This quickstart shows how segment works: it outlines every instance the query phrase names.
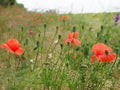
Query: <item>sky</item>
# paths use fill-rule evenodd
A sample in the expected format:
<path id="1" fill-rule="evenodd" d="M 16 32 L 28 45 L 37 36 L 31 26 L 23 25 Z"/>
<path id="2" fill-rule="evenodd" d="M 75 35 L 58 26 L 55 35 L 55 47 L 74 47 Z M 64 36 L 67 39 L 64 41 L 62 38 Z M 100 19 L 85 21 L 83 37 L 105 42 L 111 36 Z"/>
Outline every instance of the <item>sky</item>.
<path id="1" fill-rule="evenodd" d="M 27 10 L 30 11 L 37 11 L 37 12 L 41 11 L 41 12 L 52 9 L 57 11 L 59 13 L 91 13 L 106 12 L 120 12 L 120 0 L 17 0 L 18 3 L 22 3 Z"/>

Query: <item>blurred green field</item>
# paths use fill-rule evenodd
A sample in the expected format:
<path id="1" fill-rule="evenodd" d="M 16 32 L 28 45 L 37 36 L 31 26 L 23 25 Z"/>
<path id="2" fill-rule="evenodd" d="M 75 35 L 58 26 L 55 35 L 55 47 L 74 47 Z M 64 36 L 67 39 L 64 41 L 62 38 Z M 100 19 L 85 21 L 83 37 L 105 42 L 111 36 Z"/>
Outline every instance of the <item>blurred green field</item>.
<path id="1" fill-rule="evenodd" d="M 0 44 L 5 43 L 8 39 L 15 38 L 20 42 L 22 48 L 24 48 L 25 52 L 21 57 L 13 55 L 6 50 L 0 48 L 0 90 L 119 90 L 120 88 L 120 22 L 116 27 L 114 21 L 116 13 L 110 13 L 88 14 L 63 14 L 69 18 L 65 22 L 58 19 L 64 15 L 60 15 L 54 12 L 49 12 L 42 13 L 42 16 L 40 16 L 40 13 L 30 12 L 27 11 L 23 8 L 16 6 L 5 8 L 0 7 Z M 117 55 L 116 61 L 112 63 L 107 63 L 103 64 L 96 61 L 95 63 L 91 63 L 91 57 L 93 53 L 91 51 L 92 46 L 99 42 L 104 43 L 111 47 Z M 72 33 L 74 26 L 79 33 L 79 39 L 81 43 L 78 47 L 69 47 L 63 43 L 67 36 L 69 30 Z M 78 55 L 76 59 L 73 58 L 74 54 Z M 52 52 L 52 58 L 49 56 Z M 58 40 L 57 44 L 53 43 Z M 30 60 L 34 60 L 32 64 Z M 68 52 L 72 52 L 69 55 Z M 32 34 L 29 32 L 32 31 Z"/>

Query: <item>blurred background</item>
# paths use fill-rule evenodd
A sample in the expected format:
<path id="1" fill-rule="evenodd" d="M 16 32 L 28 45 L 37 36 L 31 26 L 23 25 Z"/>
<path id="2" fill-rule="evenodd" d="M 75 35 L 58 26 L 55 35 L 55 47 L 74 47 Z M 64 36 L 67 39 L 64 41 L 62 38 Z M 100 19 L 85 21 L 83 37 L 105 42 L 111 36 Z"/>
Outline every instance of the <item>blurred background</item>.
<path id="1" fill-rule="evenodd" d="M 36 12 L 41 11 L 51 10 L 55 10 L 59 13 L 91 13 L 106 12 L 119 12 L 120 10 L 120 0 L 17 0 L 17 2 L 23 4 L 26 9 L 27 7 L 27 10 L 32 11 L 30 10 L 34 11 L 38 11 Z"/>

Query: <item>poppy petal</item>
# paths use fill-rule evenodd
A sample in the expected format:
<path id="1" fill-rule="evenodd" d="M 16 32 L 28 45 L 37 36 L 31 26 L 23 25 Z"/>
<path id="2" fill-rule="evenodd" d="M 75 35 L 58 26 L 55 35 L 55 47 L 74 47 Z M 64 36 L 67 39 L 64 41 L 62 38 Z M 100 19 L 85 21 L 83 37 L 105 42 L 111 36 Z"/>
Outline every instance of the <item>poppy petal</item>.
<path id="1" fill-rule="evenodd" d="M 14 52 L 16 53 L 14 54 L 21 55 L 22 55 L 24 51 L 24 49 L 20 48 Z"/>
<path id="2" fill-rule="evenodd" d="M 77 39 L 79 35 L 79 32 L 75 32 L 74 34 L 74 38 Z"/>
<path id="3" fill-rule="evenodd" d="M 97 57 L 99 61 L 100 60 L 102 62 L 107 62 L 107 57 L 104 53 L 104 55 L 100 55 Z"/>
<path id="4" fill-rule="evenodd" d="M 1 44 L 1 48 L 8 48 L 8 45 L 6 44 Z"/>
<path id="5" fill-rule="evenodd" d="M 72 40 L 70 39 L 66 39 L 64 42 L 64 44 L 67 44 L 69 41 L 71 44 Z"/>
<path id="6" fill-rule="evenodd" d="M 8 47 L 9 52 L 14 53 L 15 53 L 12 49 Z"/>
<path id="7" fill-rule="evenodd" d="M 69 30 L 68 33 L 68 38 L 71 39 L 73 38 L 74 33 L 71 33 Z"/>
<path id="8" fill-rule="evenodd" d="M 109 55 L 108 56 L 108 62 L 113 62 L 111 61 L 115 60 L 117 55 L 114 53 Z"/>
<path id="9" fill-rule="evenodd" d="M 14 51 L 10 49 L 8 45 L 7 44 L 3 44 L 2 43 L 1 48 L 6 48 L 10 51 L 8 52 L 14 53 Z"/>
<path id="10" fill-rule="evenodd" d="M 75 46 L 80 44 L 80 41 L 76 39 L 73 39 L 72 46 Z"/>
<path id="11" fill-rule="evenodd" d="M 106 49 L 109 53 L 110 53 L 114 52 L 112 50 L 112 48 L 111 48 L 106 45 L 102 43 L 99 43 L 94 45 L 93 44 L 92 51 L 97 55 L 105 54 Z"/>

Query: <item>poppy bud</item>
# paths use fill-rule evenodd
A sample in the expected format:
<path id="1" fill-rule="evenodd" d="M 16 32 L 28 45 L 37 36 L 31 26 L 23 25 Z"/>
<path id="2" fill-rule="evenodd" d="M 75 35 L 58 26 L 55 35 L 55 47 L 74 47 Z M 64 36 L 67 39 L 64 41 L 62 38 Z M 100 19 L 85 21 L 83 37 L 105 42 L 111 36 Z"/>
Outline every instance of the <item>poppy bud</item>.
<path id="1" fill-rule="evenodd" d="M 120 39 L 119 42 L 120 44 Z"/>
<path id="2" fill-rule="evenodd" d="M 40 46 L 40 42 L 38 41 L 36 43 L 38 48 Z"/>
<path id="3" fill-rule="evenodd" d="M 66 63 L 66 67 L 70 66 L 69 65 L 69 63 Z"/>
<path id="4" fill-rule="evenodd" d="M 86 45 L 84 48 L 84 53 L 85 57 L 87 57 L 89 53 L 89 49 Z"/>
<path id="5" fill-rule="evenodd" d="M 81 48 L 79 47 L 75 49 L 77 50 L 75 51 L 77 51 Z"/>
<path id="6" fill-rule="evenodd" d="M 99 38 L 100 34 L 101 33 L 97 32 L 97 38 Z"/>
<path id="7" fill-rule="evenodd" d="M 21 27 L 22 33 L 23 31 L 23 27 Z"/>
<path id="8" fill-rule="evenodd" d="M 25 39 L 24 45 L 27 45 L 28 43 L 28 39 Z"/>
<path id="9" fill-rule="evenodd" d="M 58 33 L 58 25 L 56 28 L 56 33 Z"/>
<path id="10" fill-rule="evenodd" d="M 37 46 L 33 49 L 36 50 L 38 47 Z"/>
<path id="11" fill-rule="evenodd" d="M 63 44 L 60 44 L 61 49 L 63 49 Z"/>
<path id="12" fill-rule="evenodd" d="M 82 25 L 82 30 L 84 30 L 84 25 Z"/>
<path id="13" fill-rule="evenodd" d="M 107 41 L 106 38 L 104 42 L 105 42 L 106 45 Z"/>
<path id="14" fill-rule="evenodd" d="M 76 27 L 74 25 L 73 30 L 73 32 L 76 32 Z"/>
<path id="15" fill-rule="evenodd" d="M 35 46 L 34 50 L 38 49 L 38 48 L 40 44 L 40 42 L 38 40 L 36 43 L 36 48 Z"/>
<path id="16" fill-rule="evenodd" d="M 61 39 L 61 35 L 58 35 L 58 39 Z"/>
<path id="17" fill-rule="evenodd" d="M 67 45 L 70 46 L 70 42 L 68 42 Z"/>
<path id="18" fill-rule="evenodd" d="M 56 26 L 56 30 L 60 29 L 58 28 L 60 27 Z"/>
<path id="19" fill-rule="evenodd" d="M 40 33 L 39 32 L 38 37 L 40 37 Z"/>
<path id="20" fill-rule="evenodd" d="M 101 26 L 101 30 L 105 29 L 104 28 L 102 24 Z"/>
<path id="21" fill-rule="evenodd" d="M 45 23 L 44 26 L 45 30 L 47 26 Z"/>

